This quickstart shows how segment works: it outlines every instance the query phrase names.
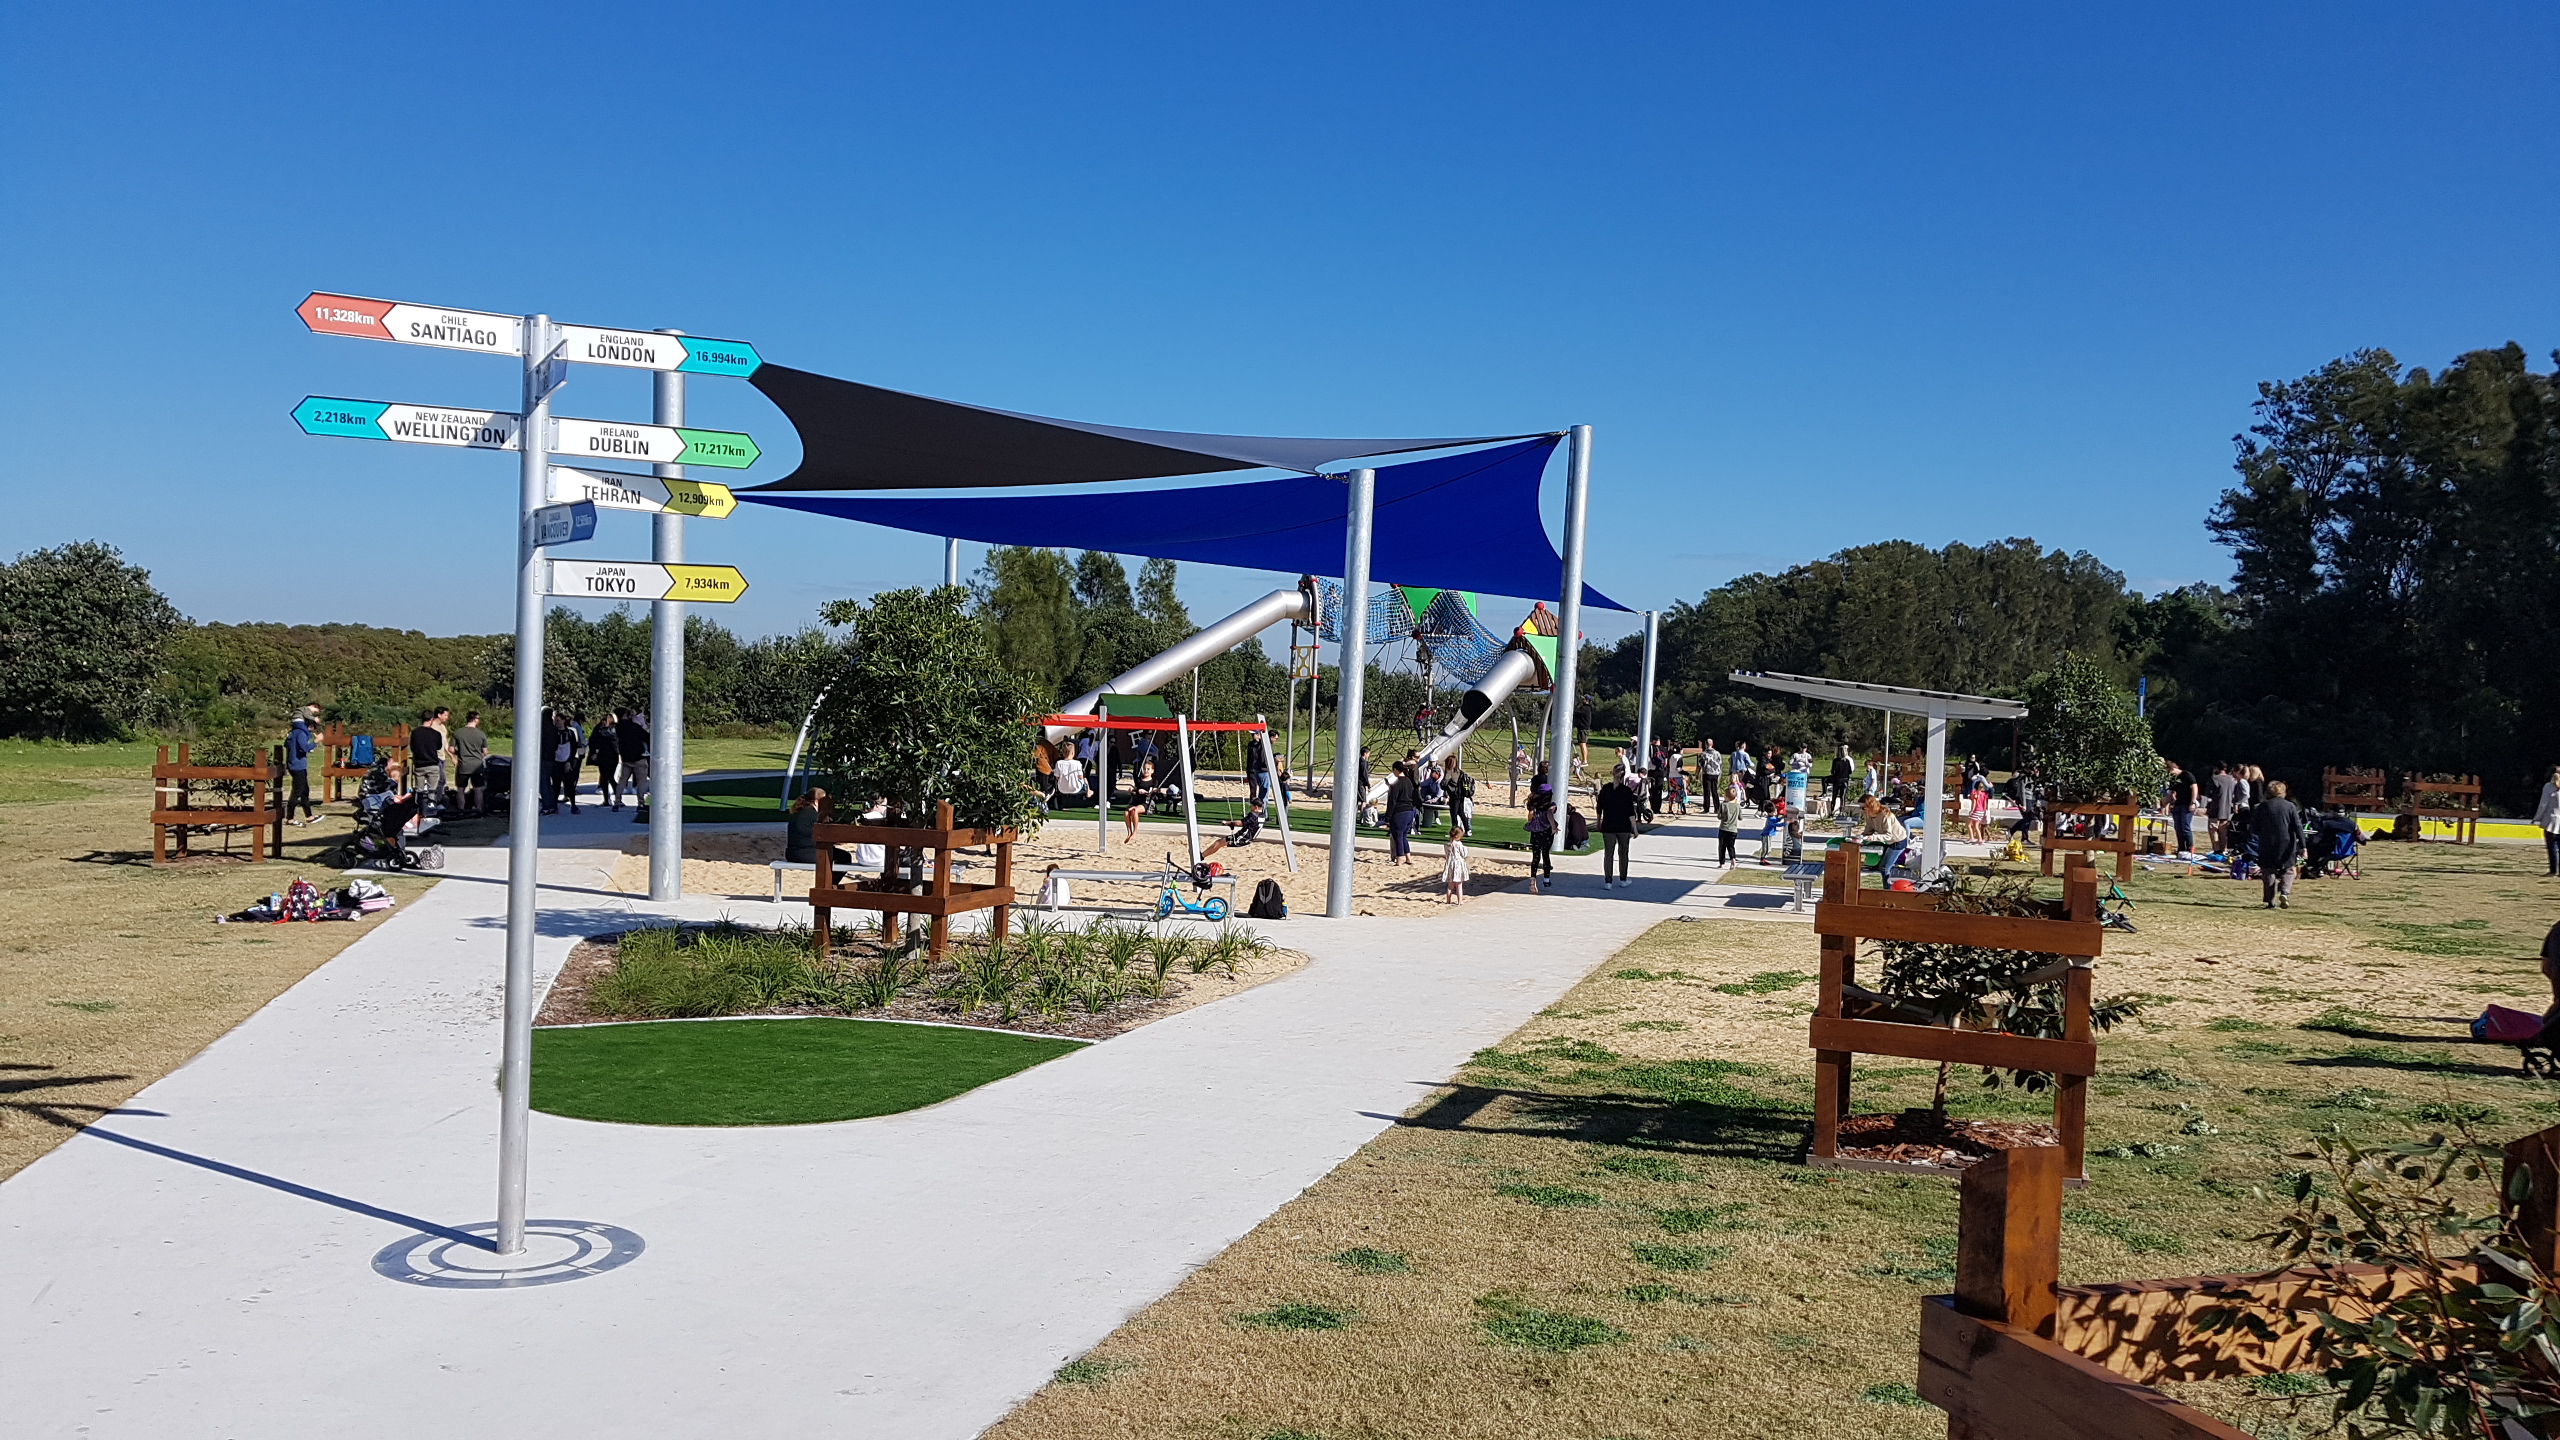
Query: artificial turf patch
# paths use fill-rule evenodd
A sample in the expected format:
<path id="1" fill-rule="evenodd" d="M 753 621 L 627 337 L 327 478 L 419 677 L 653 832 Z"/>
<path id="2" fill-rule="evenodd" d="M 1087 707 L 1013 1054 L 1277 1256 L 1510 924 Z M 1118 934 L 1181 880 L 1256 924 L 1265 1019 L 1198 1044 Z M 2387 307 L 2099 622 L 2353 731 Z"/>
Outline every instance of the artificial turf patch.
<path id="1" fill-rule="evenodd" d="M 705 1126 L 807 1124 L 890 1114 L 930 1105 L 1082 1047 L 1083 1041 L 1019 1036 L 985 1030 L 828 1018 L 783 1021 L 737 1020 L 658 1022 L 536 1030 L 531 1103 L 538 1110 L 574 1118 L 634 1124 Z"/>

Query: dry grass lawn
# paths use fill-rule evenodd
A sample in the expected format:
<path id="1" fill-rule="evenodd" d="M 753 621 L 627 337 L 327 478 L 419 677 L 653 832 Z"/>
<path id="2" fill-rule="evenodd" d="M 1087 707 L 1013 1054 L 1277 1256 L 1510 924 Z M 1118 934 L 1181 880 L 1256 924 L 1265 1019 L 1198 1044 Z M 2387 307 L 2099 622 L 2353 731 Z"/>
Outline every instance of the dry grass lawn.
<path id="1" fill-rule="evenodd" d="M 1935 1436 L 1946 1420 L 1913 1395 L 1918 1296 L 1948 1289 L 1956 1213 L 1951 1181 L 1804 1169 L 1811 1063 L 1803 1039 L 1817 952 L 1808 928 L 1710 921 L 1666 924 L 1641 938 L 1274 1217 L 1125 1325 L 989 1433 L 1000 1440 L 1157 1436 L 1257 1440 L 1377 1440 L 1381 1437 Z M 2399 1137 L 2462 1113 L 2499 1141 L 2554 1122 L 2560 1091 L 2520 1077 L 2511 1051 L 2470 1044 L 2462 1026 L 2490 999 L 2536 1009 L 2549 1002 L 2532 956 L 2560 908 L 2560 888 L 2521 847 L 2375 847 L 2364 880 L 2308 883 L 2290 913 L 2259 910 L 2254 883 L 2142 877 L 2133 883 L 2141 934 L 2110 939 L 2098 990 L 2152 996 L 2146 1018 L 2106 1038 L 2091 1108 L 2092 1185 L 2066 1201 L 2064 1278 L 2081 1281 L 2263 1268 L 2272 1192 L 2314 1132 Z M 1927 1103 L 1932 1067 L 1872 1060 L 1859 1077 L 1860 1110 Z M 2048 1099 L 1978 1089 L 1961 1074 L 1958 1114 L 2049 1115 Z M 2193 1388 L 2191 1401 L 2265 1424 L 2275 1403 L 2228 1384 Z"/>
<path id="2" fill-rule="evenodd" d="M 217 926 L 214 919 L 284 888 L 300 874 L 327 888 L 338 875 L 307 861 L 349 832 L 343 803 L 325 824 L 289 830 L 285 864 L 208 860 L 164 868 L 150 866 L 150 745 L 65 746 L 0 743 L 0 995 L 0 1178 L 13 1174 L 71 1134 L 165 1075 L 379 922 Z M 404 904 L 422 894 L 433 882 L 394 876 L 385 883 Z"/>

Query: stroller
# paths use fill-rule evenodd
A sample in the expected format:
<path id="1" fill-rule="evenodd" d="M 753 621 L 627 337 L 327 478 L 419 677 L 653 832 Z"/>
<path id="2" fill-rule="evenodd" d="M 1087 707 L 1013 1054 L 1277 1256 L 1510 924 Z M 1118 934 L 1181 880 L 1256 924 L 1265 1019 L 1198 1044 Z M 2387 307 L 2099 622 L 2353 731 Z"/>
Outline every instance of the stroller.
<path id="1" fill-rule="evenodd" d="M 397 797 L 382 762 L 378 762 L 362 783 L 356 802 L 358 828 L 332 859 L 339 870 L 368 867 L 390 870 L 419 869 L 418 859 L 408 847 L 403 833 L 408 823 L 419 815 L 423 804 L 417 796 Z"/>
<path id="2" fill-rule="evenodd" d="M 2363 835 L 2352 818 L 2341 814 L 2331 814 L 2314 821 L 2308 843 L 2306 873 L 2310 877 L 2361 878 L 2360 857 Z"/>

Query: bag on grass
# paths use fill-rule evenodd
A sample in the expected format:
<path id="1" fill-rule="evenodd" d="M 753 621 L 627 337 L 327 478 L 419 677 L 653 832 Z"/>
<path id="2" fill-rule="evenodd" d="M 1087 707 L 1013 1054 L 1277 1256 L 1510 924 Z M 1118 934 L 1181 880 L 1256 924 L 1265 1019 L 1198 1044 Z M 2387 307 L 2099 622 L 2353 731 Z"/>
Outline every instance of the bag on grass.
<path id="1" fill-rule="evenodd" d="M 440 871 L 445 868 L 445 850 L 439 845 L 409 846 L 408 853 L 411 869 Z"/>
<path id="2" fill-rule="evenodd" d="M 1264 919 L 1283 919 L 1288 916 L 1284 893 L 1276 879 L 1266 877 L 1258 882 L 1246 913 L 1249 918 Z"/>
<path id="3" fill-rule="evenodd" d="M 320 893 L 308 880 L 296 878 L 284 893 L 277 917 L 278 921 L 306 921 L 319 919 Z"/>
<path id="4" fill-rule="evenodd" d="M 1588 821 L 1576 807 L 1567 807 L 1565 814 L 1564 843 L 1569 850 L 1579 850 L 1587 846 L 1590 834 Z"/>

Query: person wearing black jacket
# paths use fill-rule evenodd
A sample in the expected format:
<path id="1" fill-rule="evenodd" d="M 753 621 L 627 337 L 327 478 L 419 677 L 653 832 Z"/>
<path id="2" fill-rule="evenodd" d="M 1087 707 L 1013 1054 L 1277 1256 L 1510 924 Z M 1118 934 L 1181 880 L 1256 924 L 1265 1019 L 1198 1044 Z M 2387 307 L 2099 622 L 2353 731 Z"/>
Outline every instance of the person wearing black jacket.
<path id="1" fill-rule="evenodd" d="M 2281 781 L 2266 783 L 2266 796 L 2248 809 L 2247 823 L 2262 881 L 2264 908 L 2288 907 L 2295 872 L 2302 859 L 2303 826 L 2299 810 L 2287 797 L 2286 785 Z"/>
<path id="2" fill-rule="evenodd" d="M 1622 887 L 1631 883 L 1628 871 L 1639 796 L 1629 783 L 1625 766 L 1615 767 L 1613 780 L 1600 788 L 1595 797 L 1604 849 L 1604 888 Z"/>
<path id="3" fill-rule="evenodd" d="M 588 753 L 588 760 L 598 771 L 600 797 L 610 811 L 620 811 L 623 807 L 620 786 L 620 745 L 619 712 L 608 710 L 595 727 Z"/>
<path id="4" fill-rule="evenodd" d="M 1400 761 L 1394 765 L 1385 800 L 1387 825 L 1391 840 L 1391 863 L 1402 866 L 1410 863 L 1412 833 L 1420 818 L 1420 799 L 1417 781 L 1407 765 Z"/>

